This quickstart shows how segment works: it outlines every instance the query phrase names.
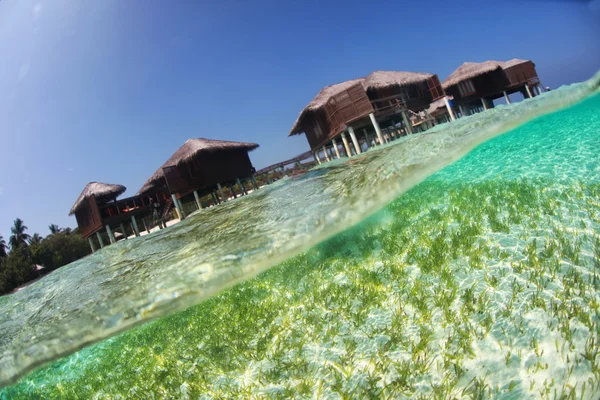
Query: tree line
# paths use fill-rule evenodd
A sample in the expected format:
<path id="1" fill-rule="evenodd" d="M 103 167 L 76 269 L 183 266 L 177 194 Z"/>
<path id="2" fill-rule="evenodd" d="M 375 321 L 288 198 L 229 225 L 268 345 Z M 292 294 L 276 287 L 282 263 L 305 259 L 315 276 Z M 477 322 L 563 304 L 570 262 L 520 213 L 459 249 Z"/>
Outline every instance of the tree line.
<path id="1" fill-rule="evenodd" d="M 50 234 L 43 238 L 38 232 L 30 236 L 27 232 L 28 228 L 21 219 L 17 218 L 14 222 L 8 242 L 0 234 L 0 295 L 9 293 L 18 287 L 45 274 L 62 266 L 77 260 L 91 253 L 88 243 L 80 234 L 78 229 L 60 228 L 54 224 L 49 225 Z M 36 267 L 42 266 L 43 270 Z"/>

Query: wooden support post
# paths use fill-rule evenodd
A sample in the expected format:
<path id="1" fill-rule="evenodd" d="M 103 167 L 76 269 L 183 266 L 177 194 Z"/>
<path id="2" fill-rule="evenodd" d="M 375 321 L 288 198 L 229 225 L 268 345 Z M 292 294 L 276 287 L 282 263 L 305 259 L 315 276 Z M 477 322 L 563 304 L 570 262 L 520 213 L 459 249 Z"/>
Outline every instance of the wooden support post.
<path id="1" fill-rule="evenodd" d="M 333 138 L 332 141 L 333 148 L 335 152 L 337 159 L 339 159 L 341 158 L 337 144 L 337 142 L 335 138 Z"/>
<path id="2" fill-rule="evenodd" d="M 239 178 L 236 178 L 236 183 L 240 189 L 240 196 L 245 195 L 247 195 L 247 193 L 244 186 L 242 184 Z"/>
<path id="3" fill-rule="evenodd" d="M 113 244 L 117 241 L 116 240 L 112 231 L 109 225 L 106 225 L 105 227 L 111 244 Z"/>
<path id="4" fill-rule="evenodd" d="M 322 150 L 324 154 L 324 156 L 327 162 L 331 161 L 330 160 L 329 155 L 327 153 L 325 145 L 324 147 L 323 145 Z"/>
<path id="5" fill-rule="evenodd" d="M 96 249 L 95 243 L 93 241 L 91 236 L 89 237 L 88 238 L 88 239 L 92 253 L 95 253 Z"/>
<path id="6" fill-rule="evenodd" d="M 485 111 L 489 110 L 488 109 L 486 100 L 487 99 L 481 98 L 481 102 Z"/>
<path id="7" fill-rule="evenodd" d="M 142 220 L 144 225 L 144 227 L 147 233 L 148 233 L 149 235 L 150 231 L 148 227 L 147 218 L 143 218 Z"/>
<path id="8" fill-rule="evenodd" d="M 134 232 L 136 237 L 139 237 L 140 235 L 139 229 L 137 223 L 135 216 L 132 215 L 131 218 L 131 220 Z"/>
<path id="9" fill-rule="evenodd" d="M 125 240 L 127 240 L 127 236 L 125 228 L 123 224 L 124 223 L 120 223 L 120 227 L 122 235 Z"/>
<path id="10" fill-rule="evenodd" d="M 230 191 L 231 191 L 234 198 L 235 199 L 237 198 L 237 194 L 236 193 L 233 185 L 229 185 Z"/>
<path id="11" fill-rule="evenodd" d="M 202 209 L 202 204 L 200 200 L 200 198 L 196 190 L 193 191 L 194 196 L 198 209 Z"/>
<path id="12" fill-rule="evenodd" d="M 382 133 L 378 123 L 376 120 L 374 113 L 370 113 L 369 116 L 372 123 L 376 132 L 380 144 L 384 144 L 384 141 Z"/>
<path id="13" fill-rule="evenodd" d="M 428 127 L 428 129 L 431 129 L 434 125 L 433 121 L 427 109 L 424 110 L 426 119 L 426 123 Z"/>
<path id="14" fill-rule="evenodd" d="M 345 152 L 347 157 L 351 157 L 351 152 L 347 138 L 345 132 L 343 132 L 341 133 L 342 141 L 344 146 Z"/>
<path id="15" fill-rule="evenodd" d="M 367 151 L 370 147 L 369 138 L 366 128 L 363 128 L 363 133 L 365 138 L 365 142 L 367 147 Z"/>
<path id="16" fill-rule="evenodd" d="M 183 220 L 184 218 L 182 210 L 179 202 L 175 195 L 176 194 L 171 194 L 173 203 L 176 208 L 176 211 L 178 216 L 180 220 Z"/>
<path id="17" fill-rule="evenodd" d="M 539 84 L 536 86 L 540 95 L 544 92 L 543 87 L 542 88 L 541 84 Z"/>
<path id="18" fill-rule="evenodd" d="M 511 103 L 510 99 L 506 91 L 503 91 L 504 97 L 507 104 L 510 105 Z"/>
<path id="19" fill-rule="evenodd" d="M 214 191 L 212 191 L 211 194 L 213 199 L 214 205 L 220 204 L 219 203 L 216 196 Z"/>
<path id="20" fill-rule="evenodd" d="M 320 166 L 321 165 L 321 161 L 319 155 L 318 156 L 318 151 L 314 151 L 313 154 L 314 158 L 317 162 Z M 269 184 L 271 183 L 269 177 L 269 173 L 267 170 L 267 179 Z"/>
<path id="21" fill-rule="evenodd" d="M 406 111 L 402 110 L 401 113 L 401 117 L 402 115 L 403 122 L 408 134 L 413 134 L 412 124 L 409 117 L 408 116 Z"/>
<path id="22" fill-rule="evenodd" d="M 451 107 L 447 96 L 444 96 L 444 102 L 446 106 L 448 113 L 452 121 L 454 121 L 456 118 L 453 111 Z"/>
<path id="23" fill-rule="evenodd" d="M 252 175 L 251 180 L 253 188 L 253 191 L 259 190 L 259 185 L 257 183 L 256 179 L 254 175 Z"/>
<path id="24" fill-rule="evenodd" d="M 350 126 L 349 128 L 348 126 L 348 131 L 355 150 L 355 154 L 357 155 L 361 154 L 361 149 L 358 141 L 353 128 Z"/>
<path id="25" fill-rule="evenodd" d="M 97 233 L 96 231 L 97 238 L 99 242 L 101 248 L 105 247 L 104 246 L 104 243 L 101 235 L 99 231 Z"/>
<path id="26" fill-rule="evenodd" d="M 217 187 L 222 200 L 222 202 L 226 202 L 226 200 L 223 192 L 222 187 L 220 183 L 217 183 Z"/>
<path id="27" fill-rule="evenodd" d="M 267 182 L 269 185 L 273 183 L 272 182 L 270 175 L 270 172 L 268 171 L 266 172 L 267 178 Z M 319 159 L 319 164 L 321 164 L 320 160 Z M 315 154 L 317 154 L 316 151 Z"/>
<path id="28" fill-rule="evenodd" d="M 526 91 L 528 95 L 529 98 L 532 98 L 533 97 L 530 89 L 528 85 L 526 83 L 525 85 Z"/>
<path id="29" fill-rule="evenodd" d="M 460 105 L 459 106 L 459 107 L 462 117 L 466 117 L 467 115 L 466 110 L 465 112 L 465 108 L 462 104 Z"/>
<path id="30" fill-rule="evenodd" d="M 178 198 L 178 202 L 182 215 L 184 220 L 186 217 L 186 215 L 183 209 L 183 205 L 180 198 L 179 200 Z"/>

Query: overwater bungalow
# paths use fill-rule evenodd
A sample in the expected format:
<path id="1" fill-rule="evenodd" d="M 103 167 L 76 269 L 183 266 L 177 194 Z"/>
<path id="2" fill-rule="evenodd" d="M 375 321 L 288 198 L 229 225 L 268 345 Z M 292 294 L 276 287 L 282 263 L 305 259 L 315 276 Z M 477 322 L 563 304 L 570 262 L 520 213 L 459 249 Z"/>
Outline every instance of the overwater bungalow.
<path id="1" fill-rule="evenodd" d="M 521 92 L 525 98 L 532 97 L 543 92 L 540 83 L 533 61 L 514 59 L 506 62 L 486 61 L 481 63 L 465 62 L 443 81 L 442 85 L 444 90 L 448 95 L 453 97 L 453 106 L 458 107 L 461 116 L 465 116 L 494 107 L 493 100 L 504 97 L 507 103 L 510 104 L 509 95 L 516 92 Z"/>
<path id="2" fill-rule="evenodd" d="M 250 161 L 249 152 L 259 147 L 257 143 L 250 143 L 194 138 L 186 141 L 145 183 L 137 193 L 138 196 L 152 198 L 167 199 L 163 209 L 167 210 L 174 204 L 180 219 L 185 218 L 182 205 L 182 199 L 187 198 L 195 200 L 198 208 L 203 207 L 199 199 L 206 194 L 211 195 L 216 203 L 226 200 L 223 190 L 223 186 L 228 186 L 234 197 L 237 195 L 233 186 L 237 184 L 242 195 L 247 193 L 246 184 L 250 183 L 255 190 L 256 182 L 254 178 L 255 169 Z"/>
<path id="3" fill-rule="evenodd" d="M 93 238 L 94 233 L 101 247 L 105 246 L 101 232 L 105 229 L 111 244 L 117 240 L 114 233 L 120 233 L 119 238 L 127 239 L 128 232 L 125 227 L 129 226 L 136 236 L 140 235 L 136 217 L 143 218 L 151 212 L 149 200 L 136 196 L 117 200 L 118 196 L 124 193 L 126 189 L 124 185 L 90 182 L 86 186 L 71 209 L 69 215 L 75 215 L 82 237 L 87 238 L 93 251 L 97 250 Z"/>
<path id="4" fill-rule="evenodd" d="M 339 158 L 342 152 L 348 156 L 362 153 L 362 144 L 377 143 L 381 144 L 399 135 L 412 133 L 411 113 L 425 111 L 432 101 L 442 98 L 444 94 L 438 76 L 433 74 L 393 71 L 375 71 L 366 77 L 347 81 L 323 88 L 317 95 L 302 111 L 289 132 L 289 136 L 304 133 L 318 162 L 322 161 L 318 152 L 322 151 L 324 159 L 328 161 L 332 158 Z"/>

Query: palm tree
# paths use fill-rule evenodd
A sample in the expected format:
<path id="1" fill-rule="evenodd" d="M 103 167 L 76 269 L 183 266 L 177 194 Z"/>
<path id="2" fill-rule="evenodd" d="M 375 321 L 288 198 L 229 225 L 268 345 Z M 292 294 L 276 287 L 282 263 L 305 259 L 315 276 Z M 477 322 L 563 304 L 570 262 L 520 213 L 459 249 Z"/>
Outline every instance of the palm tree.
<path id="1" fill-rule="evenodd" d="M 49 230 L 50 230 L 51 234 L 55 234 L 60 232 L 61 230 L 56 224 L 52 224 L 48 226 Z"/>
<path id="2" fill-rule="evenodd" d="M 3 258 L 7 256 L 7 246 L 5 241 L 1 234 L 0 237 L 0 258 Z"/>
<path id="3" fill-rule="evenodd" d="M 29 245 L 36 245 L 40 243 L 44 239 L 38 233 L 34 233 L 29 240 Z"/>
<path id="4" fill-rule="evenodd" d="M 9 239 L 9 243 L 11 247 L 11 250 L 17 248 L 21 246 L 27 246 L 27 242 L 30 238 L 30 235 L 24 232 L 29 228 L 24 225 L 22 219 L 18 218 L 14 221 L 14 225 L 11 229 L 11 235 Z"/>

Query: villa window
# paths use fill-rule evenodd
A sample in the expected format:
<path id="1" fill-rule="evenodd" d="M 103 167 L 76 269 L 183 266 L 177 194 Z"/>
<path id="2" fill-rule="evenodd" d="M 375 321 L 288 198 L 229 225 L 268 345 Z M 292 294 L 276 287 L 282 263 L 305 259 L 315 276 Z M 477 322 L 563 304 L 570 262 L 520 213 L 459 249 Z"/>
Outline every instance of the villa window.
<path id="1" fill-rule="evenodd" d="M 474 86 L 471 79 L 466 81 L 463 81 L 458 84 L 459 94 L 460 92 L 461 97 L 465 97 L 475 93 L 476 92 Z"/>

